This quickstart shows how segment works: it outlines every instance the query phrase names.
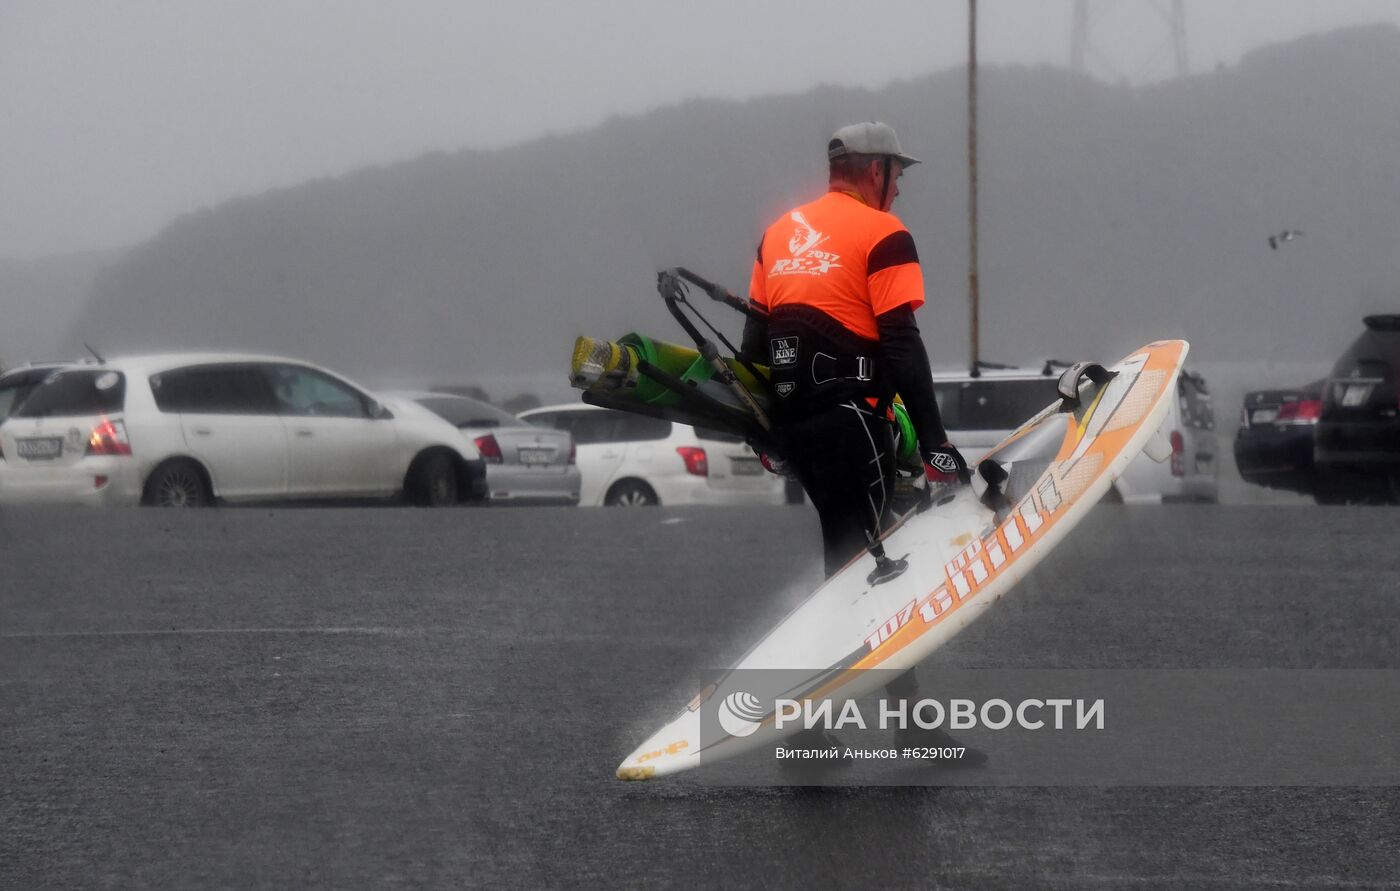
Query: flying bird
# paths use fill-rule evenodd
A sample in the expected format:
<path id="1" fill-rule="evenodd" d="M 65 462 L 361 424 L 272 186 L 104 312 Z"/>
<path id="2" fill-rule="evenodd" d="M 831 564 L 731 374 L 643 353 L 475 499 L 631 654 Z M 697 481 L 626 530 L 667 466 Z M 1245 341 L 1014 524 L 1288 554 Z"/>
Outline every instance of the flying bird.
<path id="1" fill-rule="evenodd" d="M 1280 233 L 1268 237 L 1268 243 L 1271 249 L 1277 250 L 1280 243 L 1285 243 L 1293 240 L 1298 237 L 1304 235 L 1303 231 L 1295 229 L 1287 229 Z"/>

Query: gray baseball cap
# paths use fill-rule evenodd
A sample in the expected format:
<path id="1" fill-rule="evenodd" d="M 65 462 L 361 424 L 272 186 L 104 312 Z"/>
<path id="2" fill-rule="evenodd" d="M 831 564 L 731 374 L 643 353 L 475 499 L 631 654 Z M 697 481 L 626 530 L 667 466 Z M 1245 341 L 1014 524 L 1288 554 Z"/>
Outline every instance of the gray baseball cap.
<path id="1" fill-rule="evenodd" d="M 905 167 L 920 163 L 920 161 L 902 152 L 894 129 L 887 124 L 872 121 L 848 125 L 836 130 L 828 145 L 828 159 L 832 160 L 850 154 L 866 154 L 891 156 Z"/>

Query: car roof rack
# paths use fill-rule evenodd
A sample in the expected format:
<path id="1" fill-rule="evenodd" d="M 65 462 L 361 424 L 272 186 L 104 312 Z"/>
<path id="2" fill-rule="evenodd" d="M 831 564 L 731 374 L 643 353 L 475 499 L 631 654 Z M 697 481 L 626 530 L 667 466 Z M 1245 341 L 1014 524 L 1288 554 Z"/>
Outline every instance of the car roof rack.
<path id="1" fill-rule="evenodd" d="M 975 378 L 980 377 L 982 370 L 1016 370 L 1019 366 L 1003 364 L 980 359 L 970 365 L 969 372 L 969 376 Z"/>
<path id="2" fill-rule="evenodd" d="M 90 357 L 80 357 L 76 358 L 54 359 L 38 359 L 30 360 L 6 367 L 3 371 L 10 371 L 41 366 L 89 365 L 96 364 L 94 359 Z"/>

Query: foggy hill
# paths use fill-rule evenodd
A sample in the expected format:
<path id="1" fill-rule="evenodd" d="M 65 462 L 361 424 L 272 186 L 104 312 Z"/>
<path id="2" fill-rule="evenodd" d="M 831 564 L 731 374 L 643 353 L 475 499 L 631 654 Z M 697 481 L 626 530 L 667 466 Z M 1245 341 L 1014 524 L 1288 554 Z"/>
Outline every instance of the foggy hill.
<path id="1" fill-rule="evenodd" d="M 120 255 L 109 251 L 90 251 L 31 260 L 0 259 L 0 368 L 26 361 L 47 358 L 68 358 L 81 352 L 81 338 L 62 353 L 57 349 L 88 302 L 99 271 Z"/>
<path id="2" fill-rule="evenodd" d="M 905 174 L 897 210 L 913 232 L 924 263 L 929 300 L 920 320 L 937 365 L 967 361 L 965 79 L 955 70 L 871 91 L 832 87 L 750 102 L 696 101 L 503 150 L 439 154 L 235 201 L 179 219 L 102 275 L 71 339 L 116 348 L 238 347 L 298 354 L 365 377 L 411 374 L 457 378 L 486 371 L 566 371 L 569 346 L 577 333 L 614 337 L 633 328 L 674 340 L 682 337 L 654 295 L 655 269 L 684 264 L 743 293 L 757 235 L 777 212 L 824 189 L 824 142 L 840 123 L 871 118 L 895 123 L 907 151 L 927 161 Z M 1111 358 L 1151 337 L 1186 336 L 1199 360 L 1331 357 L 1350 339 L 1365 311 L 1400 310 L 1400 176 L 1400 28 L 1378 27 L 1341 31 L 1255 52 L 1234 67 L 1145 88 L 1108 85 L 1056 68 L 990 68 L 980 77 L 983 356 L 1001 360 Z M 1265 238 L 1291 226 L 1307 235 L 1272 252 Z M 712 315 L 737 333 L 738 317 L 712 303 Z"/>

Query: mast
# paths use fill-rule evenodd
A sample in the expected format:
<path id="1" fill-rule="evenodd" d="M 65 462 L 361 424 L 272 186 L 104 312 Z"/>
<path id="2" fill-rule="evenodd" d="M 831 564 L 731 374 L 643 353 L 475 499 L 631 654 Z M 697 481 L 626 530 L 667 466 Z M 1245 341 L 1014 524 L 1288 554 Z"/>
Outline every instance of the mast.
<path id="1" fill-rule="evenodd" d="M 980 359 L 978 230 L 977 127 L 977 45 L 976 34 L 977 0 L 968 0 L 968 163 L 969 185 L 969 270 L 968 275 L 970 314 L 970 373 L 975 377 L 978 373 Z"/>

